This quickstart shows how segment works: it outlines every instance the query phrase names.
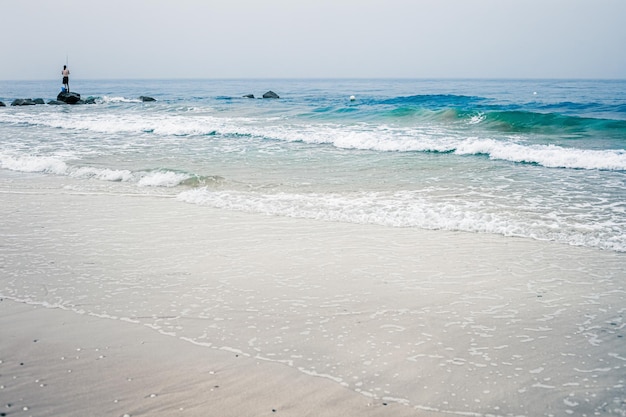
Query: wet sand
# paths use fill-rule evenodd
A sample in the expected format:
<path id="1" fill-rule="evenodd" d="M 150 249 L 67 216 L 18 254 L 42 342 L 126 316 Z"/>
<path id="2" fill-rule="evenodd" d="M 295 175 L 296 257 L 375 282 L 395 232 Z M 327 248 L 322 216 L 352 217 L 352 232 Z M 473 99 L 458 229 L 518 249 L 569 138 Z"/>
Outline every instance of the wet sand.
<path id="1" fill-rule="evenodd" d="M 64 186 L 43 183 L 36 179 L 3 179 L 0 185 L 0 265 L 0 376 L 2 411 L 10 415 L 187 415 L 191 416 L 292 415 L 568 415 L 626 415 L 625 282 L 626 254 L 497 236 L 331 223 L 229 212 L 190 205 L 169 198 L 77 192 L 70 181 Z"/>
<path id="2" fill-rule="evenodd" d="M 370 400 L 328 380 L 310 377 L 294 369 L 228 352 L 204 348 L 170 337 L 165 337 L 145 327 L 66 311 L 23 304 L 4 299 L 0 304 L 0 397 L 2 401 L 0 413 L 7 416 L 221 416 L 294 416 L 298 415 L 333 416 L 339 413 L 370 416 L 411 416 L 415 412 L 403 405 Z"/>

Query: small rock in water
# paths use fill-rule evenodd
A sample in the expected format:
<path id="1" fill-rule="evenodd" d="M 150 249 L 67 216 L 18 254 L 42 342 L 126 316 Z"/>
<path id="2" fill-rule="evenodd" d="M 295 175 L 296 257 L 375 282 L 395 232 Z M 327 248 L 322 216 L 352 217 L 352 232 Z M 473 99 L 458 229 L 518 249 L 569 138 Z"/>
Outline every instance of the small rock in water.
<path id="1" fill-rule="evenodd" d="M 264 94 L 263 93 L 263 98 L 267 99 L 268 98 L 278 99 L 279 97 L 276 93 L 270 90 Z"/>

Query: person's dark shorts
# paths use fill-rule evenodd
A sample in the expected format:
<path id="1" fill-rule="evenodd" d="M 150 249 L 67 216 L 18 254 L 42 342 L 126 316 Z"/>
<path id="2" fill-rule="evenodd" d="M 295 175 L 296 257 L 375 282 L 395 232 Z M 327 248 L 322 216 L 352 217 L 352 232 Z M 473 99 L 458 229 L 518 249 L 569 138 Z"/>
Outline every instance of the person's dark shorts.
<path id="1" fill-rule="evenodd" d="M 66 76 L 64 78 L 63 76 L 63 80 L 62 83 L 64 84 L 68 84 L 69 80 L 70 79 Z"/>

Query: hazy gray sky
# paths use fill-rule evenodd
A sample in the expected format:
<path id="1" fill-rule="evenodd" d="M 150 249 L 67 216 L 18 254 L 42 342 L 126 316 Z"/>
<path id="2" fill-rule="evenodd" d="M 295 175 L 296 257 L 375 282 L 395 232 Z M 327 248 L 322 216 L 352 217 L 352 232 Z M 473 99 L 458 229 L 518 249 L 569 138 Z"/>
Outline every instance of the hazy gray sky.
<path id="1" fill-rule="evenodd" d="M 626 78 L 626 0 L 105 0 L 0 0 L 2 31 L 0 38 L 0 80 L 57 79 L 67 55 L 73 78 L 256 78 L 309 77 L 515 78 Z"/>

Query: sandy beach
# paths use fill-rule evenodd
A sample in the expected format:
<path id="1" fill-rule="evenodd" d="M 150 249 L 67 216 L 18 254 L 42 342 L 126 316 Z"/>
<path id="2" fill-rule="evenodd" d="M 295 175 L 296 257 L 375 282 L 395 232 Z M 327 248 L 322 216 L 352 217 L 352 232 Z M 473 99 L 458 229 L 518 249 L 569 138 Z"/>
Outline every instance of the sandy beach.
<path id="1" fill-rule="evenodd" d="M 264 362 L 230 352 L 210 350 L 173 338 L 163 337 L 149 329 L 90 316 L 80 315 L 57 309 L 46 309 L 4 300 L 0 303 L 2 332 L 0 374 L 2 406 L 2 415 L 65 416 L 170 416 L 313 415 L 330 416 L 342 412 L 373 416 L 394 415 L 415 415 L 406 406 L 369 400 L 327 380 L 311 377 L 281 365 Z"/>
<path id="2" fill-rule="evenodd" d="M 187 204 L 168 197 L 76 192 L 70 178 L 61 186 L 40 177 L 2 175 L 0 189 L 0 412 L 8 416 L 166 416 L 304 416 L 567 415 L 626 415 L 625 282 L 626 254 L 501 236 L 325 222 L 231 212 Z"/>

